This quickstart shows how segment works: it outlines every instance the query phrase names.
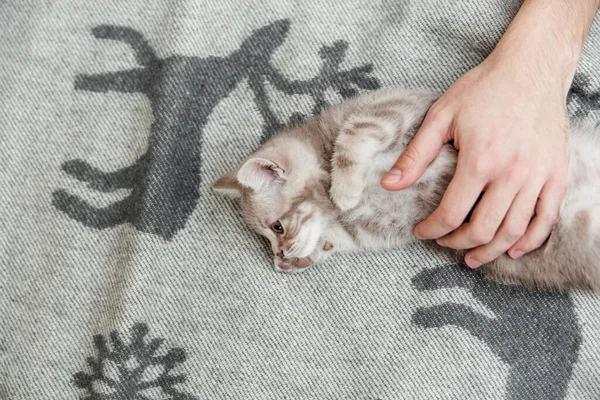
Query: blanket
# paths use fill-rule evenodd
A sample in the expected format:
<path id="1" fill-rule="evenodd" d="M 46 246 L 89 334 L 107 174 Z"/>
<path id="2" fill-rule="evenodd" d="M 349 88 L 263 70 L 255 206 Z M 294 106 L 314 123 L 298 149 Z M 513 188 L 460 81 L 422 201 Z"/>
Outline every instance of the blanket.
<path id="1" fill-rule="evenodd" d="M 345 399 L 360 400 L 431 399 L 596 399 L 600 397 L 600 296 L 588 293 L 548 293 L 491 283 L 422 244 L 389 252 L 339 256 L 298 276 L 274 273 L 268 245 L 242 223 L 237 204 L 210 191 L 210 182 L 236 165 L 278 129 L 319 112 L 328 105 L 363 92 L 389 87 L 427 88 L 442 91 L 490 53 L 520 6 L 520 1 L 307 0 L 302 2 L 275 0 L 96 0 L 3 0 L 0 11 L 0 399 Z M 572 118 L 600 120 L 600 24 L 594 23 L 567 101 Z"/>

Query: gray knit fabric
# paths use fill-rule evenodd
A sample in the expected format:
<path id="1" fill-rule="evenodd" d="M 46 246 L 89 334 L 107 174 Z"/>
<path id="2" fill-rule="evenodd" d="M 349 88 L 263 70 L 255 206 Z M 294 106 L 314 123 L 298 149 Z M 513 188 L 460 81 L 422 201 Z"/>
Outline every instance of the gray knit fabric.
<path id="1" fill-rule="evenodd" d="M 303 274 L 290 276 L 273 272 L 267 244 L 242 224 L 236 203 L 212 194 L 208 184 L 241 160 L 278 128 L 358 92 L 396 86 L 443 89 L 486 57 L 518 9 L 520 2 L 501 0 L 471 1 L 327 0 L 298 2 L 275 0 L 133 0 L 3 0 L 0 9 L 0 399 L 462 399 L 599 399 L 600 391 L 600 296 L 584 293 L 550 294 L 493 284 L 421 246 L 385 253 L 338 257 Z M 600 24 L 593 25 L 568 101 L 572 116 L 600 121 Z"/>

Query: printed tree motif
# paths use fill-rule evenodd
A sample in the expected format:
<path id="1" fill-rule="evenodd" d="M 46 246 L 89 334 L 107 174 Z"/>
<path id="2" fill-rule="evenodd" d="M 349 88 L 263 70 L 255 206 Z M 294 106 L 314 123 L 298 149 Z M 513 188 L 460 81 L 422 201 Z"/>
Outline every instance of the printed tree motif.
<path id="1" fill-rule="evenodd" d="M 151 400 L 150 392 L 162 391 L 162 400 L 167 395 L 169 400 L 195 400 L 195 397 L 179 392 L 174 386 L 186 382 L 186 377 L 182 375 L 170 375 L 174 368 L 187 359 L 184 349 L 178 348 L 169 349 L 165 355 L 156 355 L 165 339 L 159 338 L 145 340 L 150 328 L 144 323 L 136 323 L 131 330 L 131 337 L 128 344 L 123 341 L 117 331 L 110 332 L 110 348 L 104 335 L 94 335 L 94 343 L 97 353 L 97 357 L 87 357 L 87 363 L 92 373 L 80 372 L 73 375 L 73 382 L 75 386 L 86 391 L 87 395 L 82 400 Z"/>
<path id="2" fill-rule="evenodd" d="M 271 107 L 266 87 L 268 81 L 278 90 L 290 95 L 298 94 L 309 95 L 315 102 L 312 112 L 316 113 L 326 107 L 325 92 L 333 88 L 343 99 L 352 96 L 360 89 L 379 89 L 379 81 L 370 75 L 373 66 L 369 64 L 346 70 L 340 68 L 348 47 L 347 43 L 339 41 L 330 46 L 321 46 L 319 53 L 323 62 L 319 74 L 311 79 L 303 81 L 286 79 L 272 64 L 271 59 L 274 53 L 284 42 L 290 27 L 289 20 L 280 20 L 256 30 L 243 41 L 238 49 L 223 57 L 192 57 L 176 55 L 161 59 L 141 33 L 128 27 L 103 25 L 93 28 L 92 33 L 97 39 L 123 42 L 131 48 L 139 66 L 128 70 L 95 74 L 77 75 L 74 89 L 90 92 L 142 93 L 148 97 L 154 119 L 151 128 L 147 151 L 131 165 L 116 171 L 106 172 L 80 159 L 69 160 L 62 165 L 63 171 L 73 178 L 87 183 L 92 191 L 111 192 L 121 189 L 130 189 L 130 195 L 105 207 L 97 207 L 63 189 L 53 192 L 53 205 L 71 218 L 89 227 L 103 229 L 129 222 L 140 231 L 157 235 L 169 241 L 183 228 L 197 204 L 200 194 L 202 151 L 204 126 L 217 105 L 230 94 L 241 82 L 247 82 L 254 95 L 254 100 L 263 120 L 262 142 L 286 124 L 279 121 Z M 296 113 L 291 118 L 291 124 L 300 121 L 306 116 Z"/>

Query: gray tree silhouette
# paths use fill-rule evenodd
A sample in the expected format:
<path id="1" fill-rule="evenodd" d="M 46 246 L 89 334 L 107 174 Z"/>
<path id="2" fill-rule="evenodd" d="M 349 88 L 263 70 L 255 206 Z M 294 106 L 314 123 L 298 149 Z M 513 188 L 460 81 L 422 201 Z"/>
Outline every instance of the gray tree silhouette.
<path id="1" fill-rule="evenodd" d="M 97 352 L 97 357 L 87 357 L 87 363 L 92 373 L 80 372 L 73 375 L 73 385 L 87 392 L 83 400 L 150 400 L 149 392 L 159 390 L 171 400 L 194 400 L 196 397 L 178 391 L 174 386 L 187 381 L 183 374 L 171 375 L 172 370 L 179 364 L 186 360 L 186 354 L 183 348 L 171 348 L 163 355 L 156 355 L 164 340 L 160 338 L 145 340 L 150 328 L 144 323 L 137 323 L 131 329 L 131 336 L 128 344 L 124 342 L 117 331 L 112 331 L 109 336 L 110 346 L 105 336 L 100 334 L 94 336 L 94 346 Z M 149 381 L 146 376 L 151 369 L 154 375 Z"/>

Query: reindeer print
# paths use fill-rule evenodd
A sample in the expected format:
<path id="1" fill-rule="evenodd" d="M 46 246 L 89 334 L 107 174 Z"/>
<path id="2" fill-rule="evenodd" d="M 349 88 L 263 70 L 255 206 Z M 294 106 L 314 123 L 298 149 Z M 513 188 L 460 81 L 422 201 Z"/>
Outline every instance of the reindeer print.
<path id="1" fill-rule="evenodd" d="M 496 356 L 510 367 L 507 385 L 507 399 L 564 399 L 582 339 L 572 299 L 565 293 L 540 292 L 517 286 L 499 284 L 485 279 L 477 272 L 462 267 L 442 266 L 434 269 L 426 269 L 417 274 L 412 281 L 417 290 L 428 291 L 459 287 L 468 289 L 474 297 L 495 313 L 496 319 L 489 318 L 462 304 L 447 303 L 425 308 L 419 308 L 412 316 L 412 323 L 427 329 L 440 328 L 450 325 L 457 326 L 486 343 Z"/>
<path id="2" fill-rule="evenodd" d="M 130 195 L 102 209 L 94 206 L 61 188 L 53 193 L 53 205 L 71 218 L 89 227 L 103 229 L 126 223 L 132 224 L 137 230 L 171 240 L 184 226 L 199 201 L 201 177 L 202 132 L 208 118 L 220 101 L 228 97 L 237 85 L 246 80 L 254 95 L 254 100 L 263 120 L 262 141 L 266 140 L 273 132 L 283 127 L 271 109 L 265 86 L 267 81 L 277 90 L 289 95 L 302 94 L 311 96 L 315 104 L 312 112 L 316 114 L 326 107 L 325 92 L 331 88 L 343 98 L 354 96 L 361 89 L 371 90 L 379 88 L 379 81 L 371 75 L 372 65 L 368 64 L 347 70 L 339 70 L 349 44 L 342 41 L 321 48 L 319 54 L 323 62 L 320 74 L 306 81 L 288 81 L 271 63 L 272 55 L 285 39 L 291 23 L 287 20 L 279 20 L 252 33 L 236 51 L 226 57 L 187 57 L 176 55 L 161 60 L 141 33 L 126 27 L 104 25 L 93 28 L 92 33 L 96 38 L 125 42 L 131 48 L 140 67 L 129 70 L 90 75 L 77 75 L 74 89 L 92 92 L 142 93 L 149 98 L 154 120 L 151 129 L 147 151 L 131 166 L 112 172 L 105 172 L 81 159 L 69 160 L 62 165 L 62 170 L 71 177 L 84 182 L 94 191 L 111 192 L 120 189 L 130 189 Z M 291 122 L 302 120 L 304 115 L 294 114 Z"/>

